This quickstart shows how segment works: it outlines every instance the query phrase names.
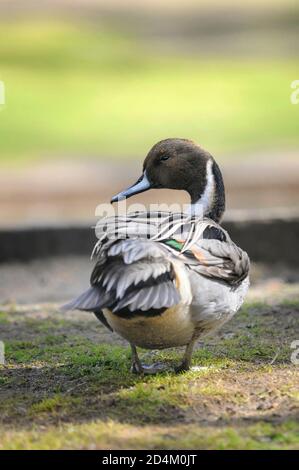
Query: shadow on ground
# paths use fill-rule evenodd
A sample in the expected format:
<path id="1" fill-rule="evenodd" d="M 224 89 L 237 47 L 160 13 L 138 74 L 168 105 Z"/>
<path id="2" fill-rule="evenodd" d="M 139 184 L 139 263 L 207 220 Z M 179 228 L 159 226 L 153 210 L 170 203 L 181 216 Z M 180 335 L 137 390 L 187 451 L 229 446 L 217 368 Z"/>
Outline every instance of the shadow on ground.
<path id="1" fill-rule="evenodd" d="M 299 290 L 297 294 L 273 304 L 254 301 L 247 303 L 239 314 L 216 335 L 199 344 L 194 356 L 194 364 L 201 369 L 178 375 L 168 373 L 153 377 L 136 377 L 129 372 L 130 355 L 128 347 L 116 336 L 109 333 L 90 314 L 63 315 L 54 307 L 27 307 L 5 306 L 0 316 L 0 337 L 6 348 L 6 365 L 0 368 L 0 411 L 1 433 L 0 448 L 246 448 L 299 448 L 298 434 L 299 428 L 299 368 L 291 362 L 291 342 L 299 338 Z M 142 352 L 144 361 L 151 362 L 159 358 L 173 365 L 179 358 L 180 350 L 169 350 L 161 352 Z"/>

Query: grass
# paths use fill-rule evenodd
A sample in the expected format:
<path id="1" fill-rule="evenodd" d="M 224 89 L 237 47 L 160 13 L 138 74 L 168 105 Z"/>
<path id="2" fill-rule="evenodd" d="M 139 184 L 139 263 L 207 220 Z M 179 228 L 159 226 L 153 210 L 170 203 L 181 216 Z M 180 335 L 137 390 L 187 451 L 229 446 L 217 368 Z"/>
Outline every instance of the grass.
<path id="1" fill-rule="evenodd" d="M 6 105 L 0 108 L 0 151 L 2 164 L 19 163 L 52 155 L 71 155 L 78 156 L 94 154 L 110 157 L 129 156 L 136 157 L 144 154 L 155 141 L 170 136 L 181 136 L 195 139 L 216 154 L 244 151 L 248 149 L 296 146 L 299 141 L 297 127 L 299 107 L 290 104 L 290 83 L 298 77 L 299 69 L 297 61 L 290 60 L 222 59 L 171 57 L 152 52 L 136 38 L 125 36 L 111 30 L 88 28 L 83 24 L 48 21 L 22 22 L 1 24 L 0 41 L 0 79 L 6 83 Z"/>
<path id="2" fill-rule="evenodd" d="M 50 308 L 36 312 L 12 306 L 1 313 L 1 340 L 5 341 L 6 365 L 0 368 L 0 420 L 1 432 L 0 449 L 50 449 L 73 448 L 125 449 L 129 448 L 164 449 L 182 448 L 217 449 L 299 449 L 299 425 L 298 368 L 290 362 L 291 349 L 290 344 L 299 334 L 297 295 L 291 303 L 283 301 L 274 306 L 259 302 L 247 303 L 238 315 L 218 333 L 205 341 L 194 353 L 194 362 L 200 369 L 177 375 L 170 372 L 150 377 L 137 377 L 129 372 L 130 352 L 127 346 L 108 332 L 89 314 L 61 314 Z M 172 365 L 178 362 L 181 353 L 178 349 L 159 352 L 141 353 L 146 361 L 162 360 Z"/>
<path id="3" fill-rule="evenodd" d="M 246 450 L 259 449 L 291 449 L 298 446 L 298 424 L 291 421 L 282 425 L 265 424 L 261 425 L 252 425 L 237 431 L 233 428 L 217 429 L 208 426 L 201 430 L 193 425 L 165 427 L 149 426 L 142 430 L 142 433 L 134 427 L 111 421 L 105 423 L 97 422 L 86 424 L 81 424 L 74 428 L 72 425 L 49 429 L 41 435 L 38 431 L 31 431 L 25 435 L 21 432 L 4 436 L 4 443 L 8 443 L 10 449 L 17 450 L 26 448 L 35 449 L 60 449 L 63 442 L 64 448 L 89 449 L 101 448 L 106 449 L 111 449 L 111 442 L 115 442 L 117 449 L 142 449 L 145 442 L 151 442 L 151 449 L 172 449 L 176 448 L 187 449 L 217 449 L 221 450 L 228 449 Z"/>

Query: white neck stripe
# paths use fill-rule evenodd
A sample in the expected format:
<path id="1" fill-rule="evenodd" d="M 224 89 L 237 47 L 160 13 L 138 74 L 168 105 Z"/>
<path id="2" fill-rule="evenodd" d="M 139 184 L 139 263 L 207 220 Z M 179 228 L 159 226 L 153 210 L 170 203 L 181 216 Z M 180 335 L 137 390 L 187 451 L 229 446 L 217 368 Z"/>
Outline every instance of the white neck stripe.
<path id="1" fill-rule="evenodd" d="M 213 162 L 211 158 L 207 161 L 206 172 L 206 186 L 204 191 L 201 196 L 195 203 L 191 204 L 191 211 L 192 215 L 197 215 L 202 217 L 210 212 L 212 206 L 215 188 L 215 182 L 214 175 L 212 169 Z"/>

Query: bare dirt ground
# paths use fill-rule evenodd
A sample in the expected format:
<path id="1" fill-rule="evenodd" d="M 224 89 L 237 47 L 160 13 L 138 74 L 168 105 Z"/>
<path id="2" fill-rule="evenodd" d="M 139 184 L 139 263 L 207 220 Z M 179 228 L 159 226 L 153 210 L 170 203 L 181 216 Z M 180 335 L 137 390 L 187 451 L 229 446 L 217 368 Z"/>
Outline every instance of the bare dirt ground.
<path id="1" fill-rule="evenodd" d="M 33 262 L 28 266 L 13 266 L 1 288 L 1 298 L 7 300 L 0 310 L 0 339 L 5 342 L 6 364 L 0 368 L 0 420 L 1 426 L 0 449 L 81 448 L 117 449 L 140 448 L 209 448 L 288 449 L 299 448 L 299 368 L 291 360 L 297 357 L 291 343 L 299 338 L 299 273 L 280 267 L 275 268 L 253 267 L 253 284 L 246 303 L 239 314 L 218 333 L 199 344 L 194 356 L 194 364 L 198 369 L 179 375 L 168 373 L 153 377 L 135 377 L 129 371 L 130 355 L 128 347 L 120 338 L 106 330 L 92 315 L 85 313 L 60 313 L 59 302 L 77 293 L 85 286 L 90 266 L 81 258 Z M 178 361 L 181 350 L 168 350 L 163 352 L 140 352 L 144 361 L 164 360 L 171 366 Z M 15 302 L 8 298 L 9 287 L 13 274 L 15 281 Z M 46 291 L 50 300 L 45 304 Z M 7 267 L 1 267 L 1 276 Z"/>

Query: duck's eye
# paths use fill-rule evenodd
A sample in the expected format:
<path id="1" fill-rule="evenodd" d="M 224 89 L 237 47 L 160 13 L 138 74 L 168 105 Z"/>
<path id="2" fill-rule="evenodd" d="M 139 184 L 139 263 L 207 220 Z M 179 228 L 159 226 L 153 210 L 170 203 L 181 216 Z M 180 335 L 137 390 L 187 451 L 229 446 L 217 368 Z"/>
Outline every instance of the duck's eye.
<path id="1" fill-rule="evenodd" d="M 160 156 L 160 161 L 165 161 L 169 159 L 169 155 L 165 154 L 164 154 Z"/>

